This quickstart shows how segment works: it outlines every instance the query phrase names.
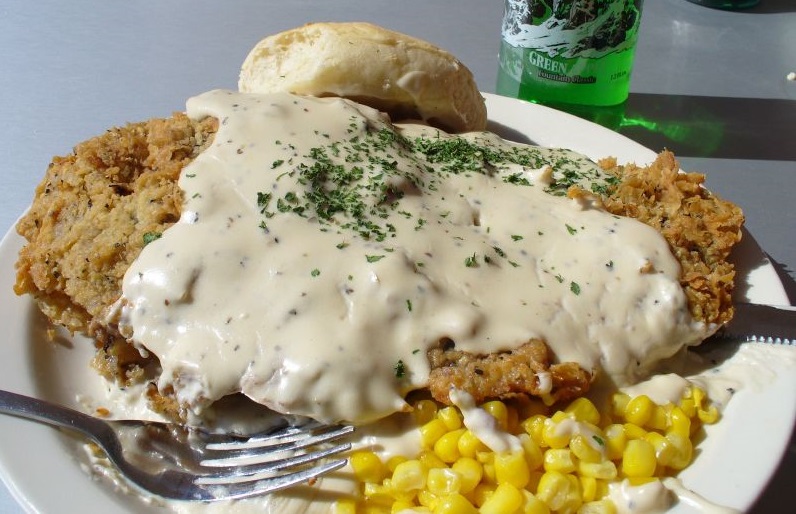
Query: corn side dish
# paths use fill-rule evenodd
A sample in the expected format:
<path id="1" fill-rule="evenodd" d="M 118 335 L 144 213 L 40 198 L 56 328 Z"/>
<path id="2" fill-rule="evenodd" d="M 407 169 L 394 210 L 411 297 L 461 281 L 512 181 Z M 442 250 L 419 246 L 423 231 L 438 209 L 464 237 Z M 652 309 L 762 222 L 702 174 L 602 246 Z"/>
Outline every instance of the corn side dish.
<path id="1" fill-rule="evenodd" d="M 540 402 L 522 405 L 493 400 L 479 406 L 495 419 L 496 429 L 515 435 L 520 443 L 521 449 L 495 453 L 472 431 L 464 426 L 462 411 L 454 406 L 441 406 L 428 399 L 414 403 L 414 414 L 419 427 L 422 450 L 415 457 L 396 456 L 384 461 L 372 451 L 357 451 L 351 455 L 350 463 L 360 487 L 360 499 L 340 500 L 335 506 L 337 514 L 424 512 L 439 514 L 546 514 L 550 513 L 605 514 L 618 512 L 608 495 L 609 484 L 625 481 L 632 485 L 646 484 L 675 474 L 689 465 L 693 459 L 694 439 L 702 425 L 718 422 L 719 414 L 702 389 L 691 385 L 677 404 L 658 405 L 645 395 L 631 397 L 623 393 L 613 393 L 608 404 L 601 412 L 588 398 L 578 398 L 562 409 L 553 411 Z"/>

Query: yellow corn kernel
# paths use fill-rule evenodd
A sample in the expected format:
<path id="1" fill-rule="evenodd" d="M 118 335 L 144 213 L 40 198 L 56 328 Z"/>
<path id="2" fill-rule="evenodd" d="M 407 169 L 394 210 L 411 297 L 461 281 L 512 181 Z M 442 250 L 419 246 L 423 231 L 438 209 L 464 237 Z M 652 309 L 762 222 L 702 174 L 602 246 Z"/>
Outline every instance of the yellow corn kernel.
<path id="1" fill-rule="evenodd" d="M 466 429 L 458 440 L 458 450 L 461 456 L 466 457 L 474 457 L 479 452 L 489 451 L 488 449 L 478 438 L 474 433 Z"/>
<path id="2" fill-rule="evenodd" d="M 623 453 L 627 443 L 627 439 L 624 426 L 620 424 L 613 424 L 606 427 L 604 431 L 606 437 L 605 438 L 606 455 L 609 460 L 617 460 L 621 459 Z"/>
<path id="3" fill-rule="evenodd" d="M 451 463 L 456 461 L 461 455 L 458 448 L 458 440 L 465 431 L 467 429 L 460 429 L 445 433 L 434 444 L 434 452 L 444 463 Z"/>
<path id="4" fill-rule="evenodd" d="M 391 506 L 384 503 L 374 502 L 367 501 L 360 503 L 357 509 L 357 514 L 391 514 Z"/>
<path id="5" fill-rule="evenodd" d="M 576 461 L 570 449 L 565 448 L 563 449 L 548 449 L 544 455 L 544 468 L 546 472 L 555 471 L 565 473 L 573 473 L 577 468 Z"/>
<path id="6" fill-rule="evenodd" d="M 414 503 L 415 502 L 409 501 L 401 500 L 397 500 L 391 505 L 390 514 L 398 514 L 405 511 L 417 512 L 417 508 Z"/>
<path id="7" fill-rule="evenodd" d="M 648 396 L 642 394 L 631 399 L 626 406 L 624 416 L 627 422 L 637 425 L 641 427 L 645 426 L 653 413 L 654 407 L 656 406 Z"/>
<path id="8" fill-rule="evenodd" d="M 622 465 L 622 471 L 625 476 L 630 477 L 650 477 L 654 475 L 657 462 L 653 445 L 643 439 L 633 439 L 628 442 L 623 454 Z"/>
<path id="9" fill-rule="evenodd" d="M 607 498 L 609 493 L 609 482 L 611 481 L 598 479 L 596 481 L 596 498 L 598 499 Z"/>
<path id="10" fill-rule="evenodd" d="M 632 423 L 626 423 L 623 425 L 625 434 L 628 440 L 635 439 L 642 439 L 647 435 L 647 431 L 640 426 Z"/>
<path id="11" fill-rule="evenodd" d="M 460 492 L 462 480 L 460 475 L 455 471 L 449 468 L 433 468 L 428 471 L 426 488 L 435 495 L 441 497 Z"/>
<path id="12" fill-rule="evenodd" d="M 630 396 L 624 393 L 614 393 L 611 398 L 612 416 L 615 419 L 624 419 L 624 417 L 627 405 L 631 399 Z"/>
<path id="13" fill-rule="evenodd" d="M 706 424 L 713 424 L 717 422 L 719 418 L 719 413 L 717 408 L 713 404 L 706 409 L 697 409 L 697 416 L 700 421 Z"/>
<path id="14" fill-rule="evenodd" d="M 357 514 L 357 504 L 356 500 L 347 498 L 345 499 L 341 499 L 335 502 L 332 512 L 335 514 Z"/>
<path id="15" fill-rule="evenodd" d="M 424 425 L 436 417 L 438 408 L 437 404 L 432 400 L 421 400 L 416 402 L 414 406 L 413 413 L 417 424 L 421 426 Z"/>
<path id="16" fill-rule="evenodd" d="M 563 512 L 576 512 L 583 502 L 583 498 L 580 480 L 576 475 L 569 474 L 565 476 L 570 483 L 570 488 L 574 492 L 567 497 L 567 502 L 561 510 Z"/>
<path id="17" fill-rule="evenodd" d="M 475 457 L 479 462 L 483 464 L 488 463 L 494 463 L 494 453 L 490 450 L 485 451 L 477 452 Z"/>
<path id="18" fill-rule="evenodd" d="M 417 499 L 420 505 L 428 508 L 432 511 L 436 508 L 439 503 L 440 498 L 427 490 L 423 490 L 418 493 Z"/>
<path id="19" fill-rule="evenodd" d="M 427 469 L 438 468 L 442 468 L 447 467 L 446 463 L 441 460 L 433 451 L 422 451 L 417 458 L 425 465 Z"/>
<path id="20" fill-rule="evenodd" d="M 597 408 L 591 401 L 584 397 L 580 397 L 570 403 L 564 410 L 566 413 L 573 414 L 576 420 L 594 425 L 598 425 L 600 422 L 600 414 Z"/>
<path id="21" fill-rule="evenodd" d="M 518 437 L 525 453 L 525 457 L 529 470 L 533 471 L 542 467 L 544 460 L 544 455 L 541 449 L 535 440 L 529 434 L 520 434 Z"/>
<path id="22" fill-rule="evenodd" d="M 374 503 L 386 504 L 394 502 L 393 488 L 382 484 L 370 483 L 365 483 L 363 489 L 363 494 L 368 501 Z"/>
<path id="23" fill-rule="evenodd" d="M 588 438 L 581 434 L 575 434 L 571 440 L 569 446 L 572 452 L 579 460 L 593 463 L 600 462 L 603 458 L 602 452 L 593 446 Z"/>
<path id="24" fill-rule="evenodd" d="M 530 479 L 530 471 L 524 450 L 520 450 L 496 453 L 494 462 L 495 470 L 495 476 L 497 484 L 508 483 L 520 489 L 524 488 L 528 483 Z"/>
<path id="25" fill-rule="evenodd" d="M 676 456 L 677 450 L 665 436 L 657 432 L 649 432 L 644 439 L 654 447 L 657 461 L 660 466 L 669 466 L 670 464 Z"/>
<path id="26" fill-rule="evenodd" d="M 438 439 L 448 432 L 448 430 L 445 424 L 442 420 L 435 418 L 419 427 L 420 433 L 421 444 L 424 449 L 432 448 Z"/>
<path id="27" fill-rule="evenodd" d="M 466 498 L 460 494 L 453 494 L 440 499 L 433 512 L 435 514 L 478 514 L 478 509 Z"/>
<path id="28" fill-rule="evenodd" d="M 679 403 L 679 407 L 689 418 L 693 418 L 696 414 L 696 404 L 693 398 L 690 397 L 681 399 Z"/>
<path id="29" fill-rule="evenodd" d="M 597 488 L 597 481 L 594 477 L 584 476 L 578 476 L 580 483 L 580 487 L 582 499 L 583 502 L 588 502 L 596 500 Z"/>
<path id="30" fill-rule="evenodd" d="M 645 425 L 647 427 L 651 429 L 660 430 L 664 430 L 668 427 L 669 421 L 666 409 L 662 406 L 654 405 L 652 409 L 651 415 Z"/>
<path id="31" fill-rule="evenodd" d="M 508 417 L 509 419 L 508 407 L 501 401 L 496 400 L 487 402 L 481 405 L 481 408 L 491 415 L 496 419 L 499 428 L 505 432 L 508 428 Z"/>
<path id="32" fill-rule="evenodd" d="M 668 431 L 680 434 L 686 437 L 690 437 L 691 425 L 691 420 L 690 418 L 681 407 L 672 406 L 669 412 L 669 422 Z"/>
<path id="33" fill-rule="evenodd" d="M 374 453 L 370 451 L 357 451 L 350 456 L 349 461 L 355 476 L 360 482 L 380 483 L 386 476 L 388 470 L 379 457 Z"/>
<path id="34" fill-rule="evenodd" d="M 444 422 L 448 430 L 452 431 L 460 429 L 462 426 L 462 416 L 459 410 L 454 407 L 449 406 L 441 409 L 437 412 L 436 417 Z"/>
<path id="35" fill-rule="evenodd" d="M 519 509 L 523 504 L 524 499 L 523 495 L 519 489 L 509 483 L 503 483 L 498 485 L 494 491 L 480 507 L 479 514 L 508 514 L 513 513 Z"/>
<path id="36" fill-rule="evenodd" d="M 497 478 L 494 460 L 487 461 L 482 464 L 483 470 L 483 481 L 487 483 L 497 484 Z"/>
<path id="37" fill-rule="evenodd" d="M 668 465 L 670 467 L 676 470 L 682 470 L 690 464 L 693 457 L 693 443 L 688 437 L 674 432 L 670 432 L 666 434 L 666 438 L 675 450 L 674 455 Z"/>
<path id="38" fill-rule="evenodd" d="M 536 496 L 547 504 L 550 509 L 554 511 L 558 511 L 580 498 L 580 494 L 579 487 L 569 480 L 565 474 L 555 471 L 551 471 L 545 473 L 540 480 L 537 491 Z"/>
<path id="39" fill-rule="evenodd" d="M 386 466 L 390 473 L 393 473 L 398 464 L 405 462 L 409 460 L 406 456 L 397 455 L 389 458 L 387 461 Z"/>
<path id="40" fill-rule="evenodd" d="M 543 443 L 539 446 L 557 449 L 566 448 L 570 442 L 571 434 L 570 430 L 567 430 L 565 424 L 573 421 L 570 419 L 562 419 L 556 420 L 555 417 L 546 420 L 543 429 Z"/>
<path id="41" fill-rule="evenodd" d="M 475 506 L 481 507 L 494 492 L 496 487 L 494 484 L 480 483 L 476 487 L 473 492 L 468 495 L 468 497 Z"/>
<path id="42" fill-rule="evenodd" d="M 578 509 L 577 514 L 617 514 L 617 509 L 614 503 L 607 499 L 601 499 L 603 500 L 592 501 L 585 503 Z"/>
<path id="43" fill-rule="evenodd" d="M 382 485 L 390 490 L 390 494 L 393 500 L 398 501 L 404 501 L 411 502 L 416 497 L 417 491 L 412 490 L 410 491 L 402 491 L 397 489 L 393 484 L 392 478 L 386 478 L 382 481 Z"/>
<path id="44" fill-rule="evenodd" d="M 578 462 L 578 473 L 582 476 L 605 480 L 614 480 L 618 475 L 616 464 L 612 461 L 608 460 L 599 463 L 581 462 L 583 461 Z"/>
<path id="45" fill-rule="evenodd" d="M 428 469 L 423 463 L 418 460 L 408 460 L 397 465 L 391 479 L 393 488 L 399 491 L 413 491 L 425 489 L 426 484 Z"/>
<path id="46" fill-rule="evenodd" d="M 550 514 L 550 508 L 540 499 L 529 491 L 527 490 L 522 490 L 523 498 L 523 504 L 520 512 L 523 514 Z"/>
<path id="47" fill-rule="evenodd" d="M 706 398 L 706 394 L 704 390 L 695 386 L 691 388 L 691 390 L 693 399 L 697 410 L 704 408 L 704 402 Z"/>
<path id="48" fill-rule="evenodd" d="M 463 494 L 467 494 L 473 491 L 478 484 L 480 483 L 483 476 L 483 467 L 478 461 L 472 458 L 463 457 L 452 464 L 451 469 L 457 472 L 461 478 L 460 492 Z"/>
<path id="49" fill-rule="evenodd" d="M 521 427 L 540 447 L 543 443 L 543 433 L 545 422 L 548 418 L 541 414 L 536 414 L 528 418 L 521 423 Z"/>

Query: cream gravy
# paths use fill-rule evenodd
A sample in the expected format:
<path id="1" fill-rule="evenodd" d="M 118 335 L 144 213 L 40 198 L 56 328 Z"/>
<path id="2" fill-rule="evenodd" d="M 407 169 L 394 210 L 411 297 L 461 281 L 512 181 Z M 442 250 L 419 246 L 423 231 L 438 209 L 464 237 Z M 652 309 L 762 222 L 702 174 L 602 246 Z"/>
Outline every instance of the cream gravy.
<path id="1" fill-rule="evenodd" d="M 426 384 L 429 371 L 426 350 L 449 337 L 460 350 L 482 353 L 511 349 L 534 337 L 546 340 L 559 361 L 573 361 L 607 374 L 617 383 L 629 383 L 646 374 L 653 363 L 706 336 L 707 328 L 691 320 L 678 280 L 679 266 L 661 235 L 642 223 L 606 213 L 593 199 L 567 199 L 561 192 L 572 182 L 599 189 L 610 179 L 586 158 L 568 151 L 515 145 L 483 132 L 454 136 L 420 125 L 394 126 L 375 110 L 341 99 L 249 94 L 217 90 L 189 99 L 186 112 L 195 119 L 212 115 L 221 121 L 213 144 L 183 171 L 179 183 L 185 198 L 181 220 L 145 248 L 124 278 L 120 326 L 139 344 L 158 356 L 163 368 L 159 388 L 174 387 L 179 400 L 198 411 L 222 397 L 238 391 L 279 412 L 330 421 L 366 423 L 407 408 L 403 395 Z"/>

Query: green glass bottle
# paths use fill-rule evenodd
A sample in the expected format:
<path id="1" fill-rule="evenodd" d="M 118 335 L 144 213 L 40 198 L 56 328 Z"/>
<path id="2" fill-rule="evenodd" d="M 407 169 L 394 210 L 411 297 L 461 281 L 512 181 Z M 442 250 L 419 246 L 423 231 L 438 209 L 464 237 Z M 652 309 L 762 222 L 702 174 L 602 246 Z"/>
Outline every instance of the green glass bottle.
<path id="1" fill-rule="evenodd" d="M 566 104 L 579 105 L 610 106 L 620 104 L 627 99 L 643 0 L 506 0 L 502 29 L 497 86 L 497 94 L 524 99 L 566 110 Z"/>

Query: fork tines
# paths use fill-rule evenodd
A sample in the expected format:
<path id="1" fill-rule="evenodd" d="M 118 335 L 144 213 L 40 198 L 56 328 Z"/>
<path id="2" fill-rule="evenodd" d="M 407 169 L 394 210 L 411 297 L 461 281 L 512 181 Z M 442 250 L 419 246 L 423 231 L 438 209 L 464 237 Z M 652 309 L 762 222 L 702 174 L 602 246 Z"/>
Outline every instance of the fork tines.
<path id="1" fill-rule="evenodd" d="M 206 486 L 221 486 L 224 497 L 239 498 L 275 491 L 306 481 L 344 466 L 348 460 L 343 459 L 317 464 L 322 459 L 350 450 L 351 443 L 334 443 L 339 439 L 353 432 L 354 426 L 329 426 L 319 425 L 314 427 L 290 427 L 262 436 L 254 436 L 246 439 L 213 441 L 209 440 L 203 449 L 202 474 L 195 480 L 195 484 Z"/>

